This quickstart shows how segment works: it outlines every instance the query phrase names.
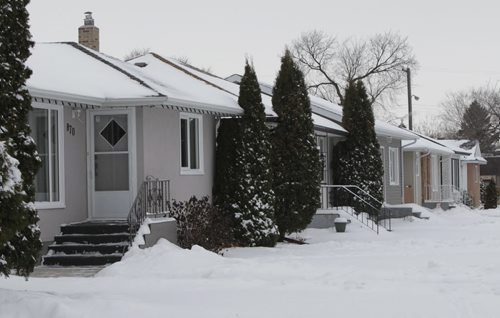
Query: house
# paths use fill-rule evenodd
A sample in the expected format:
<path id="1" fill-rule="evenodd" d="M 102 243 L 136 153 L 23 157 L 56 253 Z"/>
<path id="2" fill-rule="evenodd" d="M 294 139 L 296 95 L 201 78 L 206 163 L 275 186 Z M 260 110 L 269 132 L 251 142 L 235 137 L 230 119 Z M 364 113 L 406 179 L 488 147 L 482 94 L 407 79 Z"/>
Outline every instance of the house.
<path id="1" fill-rule="evenodd" d="M 104 237 L 128 242 L 128 226 L 122 222 L 104 229 L 97 227 L 96 223 L 81 225 L 60 225 L 91 220 L 126 220 L 130 216 L 137 223 L 143 217 L 138 210 L 147 195 L 165 199 L 187 200 L 192 195 L 200 196 L 211 195 L 214 170 L 214 158 L 217 123 L 220 117 L 242 115 L 235 95 L 196 78 L 174 64 L 166 64 L 160 74 L 145 74 L 140 66 L 121 61 L 76 43 L 36 43 L 26 64 L 34 72 L 26 84 L 32 98 L 33 111 L 29 114 L 29 123 L 43 164 L 35 179 L 35 203 L 40 219 L 41 238 L 46 247 L 53 241 L 73 248 L 72 253 L 81 255 L 92 251 L 76 245 L 89 240 L 90 231 L 115 231 Z M 62 246 L 50 246 L 53 254 L 65 250 Z"/>
<path id="2" fill-rule="evenodd" d="M 420 138 L 413 142 L 407 141 L 403 142 L 405 177 L 405 203 L 416 203 L 431 208 L 439 206 L 446 208 L 453 203 L 451 177 L 449 169 L 446 169 L 446 163 L 455 155 L 454 151 L 443 145 L 431 138 L 421 134 L 415 133 Z"/>
<path id="3" fill-rule="evenodd" d="M 479 165 L 485 163 L 477 144 L 466 141 L 452 140 L 437 140 L 421 134 L 414 133 L 421 138 L 414 142 L 403 142 L 405 173 L 404 171 L 405 189 L 405 203 L 416 203 L 430 208 L 439 207 L 446 209 L 456 203 L 466 202 L 470 196 L 474 206 L 478 206 L 480 202 L 479 191 Z"/>
<path id="4" fill-rule="evenodd" d="M 439 140 L 440 142 L 454 150 L 456 154 L 461 153 L 460 157 L 452 159 L 451 165 L 454 189 L 460 191 L 459 201 L 462 203 L 468 203 L 474 207 L 479 207 L 481 203 L 480 192 L 480 166 L 484 166 L 487 165 L 487 160 L 483 158 L 478 141 L 462 140 Z"/>

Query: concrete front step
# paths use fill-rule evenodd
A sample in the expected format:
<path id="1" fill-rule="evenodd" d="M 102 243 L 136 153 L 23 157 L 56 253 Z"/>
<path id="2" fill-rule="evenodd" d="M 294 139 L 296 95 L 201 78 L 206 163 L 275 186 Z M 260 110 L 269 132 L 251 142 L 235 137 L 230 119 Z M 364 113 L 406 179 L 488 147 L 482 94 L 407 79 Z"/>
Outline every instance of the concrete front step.
<path id="1" fill-rule="evenodd" d="M 112 234 L 74 234 L 58 235 L 53 238 L 56 244 L 72 243 L 91 244 L 102 244 L 124 242 L 128 242 L 129 238 L 129 233 L 116 233 Z"/>
<path id="2" fill-rule="evenodd" d="M 129 244 L 129 231 L 128 222 L 121 220 L 107 220 L 105 221 L 88 221 L 62 225 L 61 228 L 61 234 L 54 237 L 54 244 L 50 245 L 48 253 L 43 259 L 43 265 L 74 266 L 98 266 L 113 263 L 121 260 L 124 253 L 128 250 Z"/>
<path id="3" fill-rule="evenodd" d="M 129 232 L 129 225 L 125 222 L 112 222 L 108 223 L 100 222 L 86 222 L 82 223 L 79 223 L 63 225 L 61 227 L 61 234 L 105 234 L 124 233 Z"/>
<path id="4" fill-rule="evenodd" d="M 100 255 L 82 254 L 73 254 L 69 255 L 61 254 L 50 255 L 44 256 L 43 261 L 44 266 L 45 265 L 74 266 L 93 266 L 109 264 L 114 263 L 120 261 L 122 257 L 121 253 L 117 254 Z"/>
<path id="5" fill-rule="evenodd" d="M 129 245 L 127 241 L 124 243 L 120 243 L 112 244 L 114 243 L 106 244 L 54 244 L 49 246 L 49 254 L 51 250 L 55 253 L 74 254 L 96 253 L 105 254 L 125 253 L 128 249 Z"/>

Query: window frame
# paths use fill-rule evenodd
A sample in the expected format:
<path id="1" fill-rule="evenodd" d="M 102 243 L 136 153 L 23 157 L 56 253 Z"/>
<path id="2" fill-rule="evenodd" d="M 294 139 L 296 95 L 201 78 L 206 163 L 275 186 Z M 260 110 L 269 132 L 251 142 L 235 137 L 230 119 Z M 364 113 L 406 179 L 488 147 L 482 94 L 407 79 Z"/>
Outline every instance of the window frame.
<path id="1" fill-rule="evenodd" d="M 64 150 L 64 110 L 62 105 L 57 105 L 35 102 L 32 103 L 32 108 L 48 110 L 49 111 L 48 122 L 48 132 L 50 135 L 50 119 L 51 121 L 50 111 L 53 110 L 57 111 L 57 117 L 58 125 L 57 129 L 58 139 L 58 161 L 59 165 L 58 169 L 59 175 L 59 201 L 34 201 L 35 208 L 39 210 L 50 209 L 58 209 L 65 208 L 65 191 Z M 51 157 L 48 155 L 49 161 L 49 196 L 52 196 L 52 168 Z M 51 143 L 49 142 L 48 152 L 51 153 Z M 51 138 L 49 135 L 49 141 Z"/>
<path id="2" fill-rule="evenodd" d="M 180 175 L 204 175 L 204 161 L 203 138 L 203 115 L 198 114 L 186 113 L 180 113 L 179 122 L 179 157 Z M 198 156 L 199 166 L 196 170 L 189 167 L 183 167 L 182 164 L 182 120 L 186 120 L 188 124 L 187 135 L 188 144 L 187 151 L 187 157 L 188 165 L 191 161 L 191 156 L 189 144 L 190 137 L 189 120 L 192 119 L 196 119 L 198 122 Z"/>
<path id="3" fill-rule="evenodd" d="M 389 181 L 390 185 L 398 185 L 400 184 L 399 175 L 400 175 L 399 170 L 399 149 L 394 147 L 389 147 Z M 394 154 L 394 158 L 393 156 L 392 154 Z"/>

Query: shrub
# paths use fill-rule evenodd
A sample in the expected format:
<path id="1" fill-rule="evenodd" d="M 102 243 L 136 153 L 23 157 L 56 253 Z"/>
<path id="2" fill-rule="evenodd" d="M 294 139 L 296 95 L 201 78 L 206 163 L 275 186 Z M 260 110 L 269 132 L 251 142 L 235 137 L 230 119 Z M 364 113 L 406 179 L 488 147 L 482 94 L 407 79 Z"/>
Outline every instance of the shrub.
<path id="1" fill-rule="evenodd" d="M 493 209 L 497 208 L 497 197 L 496 186 L 495 181 L 491 180 L 486 188 L 485 197 L 485 201 L 484 208 L 487 209 Z"/>
<path id="2" fill-rule="evenodd" d="M 177 237 L 179 246 L 183 248 L 190 248 L 194 245 L 198 245 L 208 250 L 216 252 L 220 251 L 223 247 L 228 247 L 232 245 L 232 237 L 231 224 L 229 219 L 220 213 L 216 206 L 212 205 L 207 196 L 198 199 L 194 196 L 186 201 L 173 201 L 171 211 L 171 216 L 176 219 L 177 225 Z"/>

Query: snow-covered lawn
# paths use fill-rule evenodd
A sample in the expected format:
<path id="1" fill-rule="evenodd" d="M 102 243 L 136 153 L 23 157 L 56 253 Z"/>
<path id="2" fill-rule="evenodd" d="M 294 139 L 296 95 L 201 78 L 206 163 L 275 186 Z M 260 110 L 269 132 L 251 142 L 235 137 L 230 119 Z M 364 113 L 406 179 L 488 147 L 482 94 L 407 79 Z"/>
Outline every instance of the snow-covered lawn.
<path id="1" fill-rule="evenodd" d="M 408 219 L 393 221 L 393 232 L 384 232 L 379 235 L 359 227 L 355 221 L 348 225 L 348 232 L 341 234 L 330 230 L 308 230 L 301 234 L 312 244 L 302 245 L 281 244 L 275 249 L 265 248 L 231 249 L 223 257 L 195 247 L 190 251 L 180 249 L 164 240 L 148 250 L 131 250 L 123 261 L 106 268 L 92 278 L 32 278 L 28 281 L 14 276 L 8 279 L 0 279 L 0 317 L 93 317 L 324 317 L 440 317 L 500 317 L 500 210 L 470 211 L 463 207 L 452 210 L 425 212 L 430 220 Z"/>

